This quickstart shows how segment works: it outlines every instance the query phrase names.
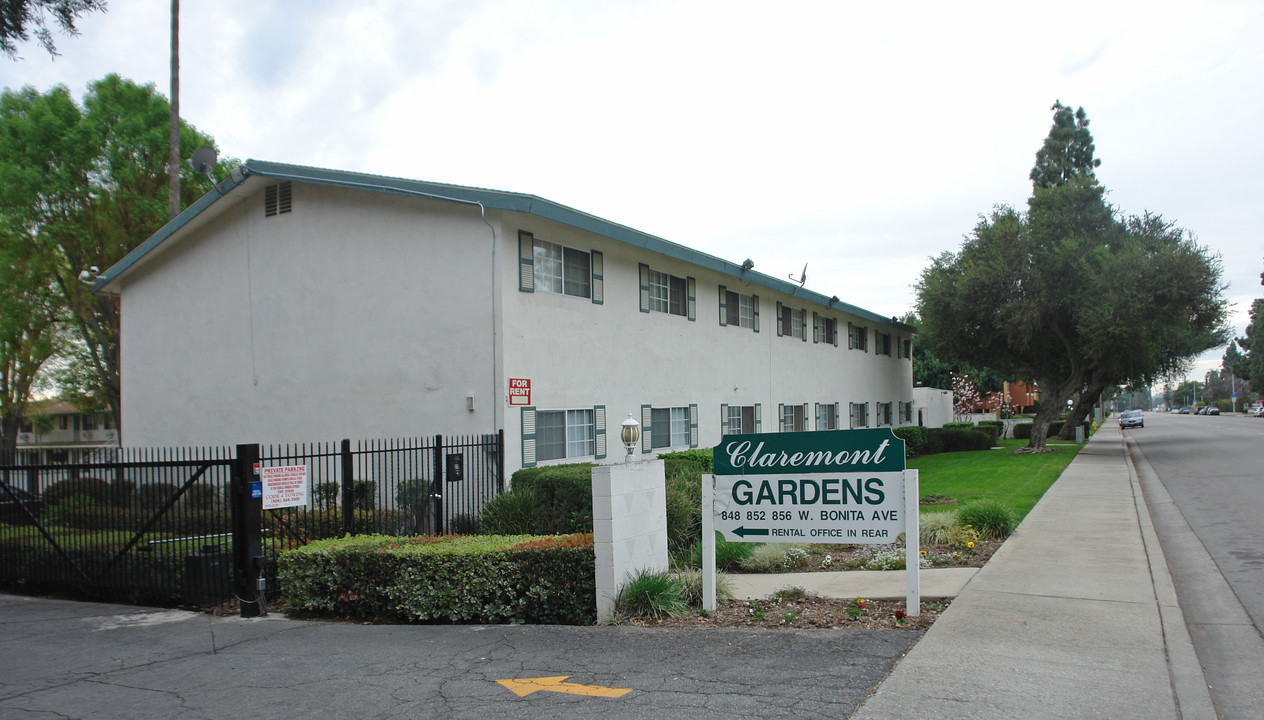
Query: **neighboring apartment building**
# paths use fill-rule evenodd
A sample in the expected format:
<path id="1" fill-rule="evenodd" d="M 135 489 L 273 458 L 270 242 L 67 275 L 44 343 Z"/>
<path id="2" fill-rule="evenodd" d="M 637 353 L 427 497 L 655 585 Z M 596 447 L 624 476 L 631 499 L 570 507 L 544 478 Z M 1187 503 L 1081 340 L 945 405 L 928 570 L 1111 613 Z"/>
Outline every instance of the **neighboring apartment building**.
<path id="1" fill-rule="evenodd" d="M 505 432 L 508 471 L 541 463 L 622 460 L 618 426 L 630 413 L 644 427 L 639 458 L 669 450 L 713 446 L 725 432 L 765 432 L 895 426 L 914 423 L 910 326 L 753 270 L 533 196 L 249 160 L 229 178 L 100 277 L 96 290 L 121 296 L 122 397 L 129 447 Z"/>
<path id="2" fill-rule="evenodd" d="M 99 454 L 100 449 L 118 446 L 119 436 L 111 415 L 107 413 L 84 413 L 70 403 L 58 400 L 45 400 L 31 403 L 20 426 L 17 438 L 17 457 L 20 465 L 46 465 L 84 462 Z"/>

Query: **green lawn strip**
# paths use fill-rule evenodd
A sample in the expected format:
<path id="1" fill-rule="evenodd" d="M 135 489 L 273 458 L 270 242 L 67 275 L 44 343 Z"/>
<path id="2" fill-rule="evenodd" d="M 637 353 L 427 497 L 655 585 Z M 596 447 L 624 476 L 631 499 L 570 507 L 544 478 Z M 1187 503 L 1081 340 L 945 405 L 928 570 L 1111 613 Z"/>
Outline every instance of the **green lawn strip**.
<path id="1" fill-rule="evenodd" d="M 987 499 L 995 500 L 1012 508 L 1021 520 L 1057 479 L 1083 446 L 1071 444 L 1057 446 L 1057 452 L 1016 454 L 1010 451 L 1026 445 L 1026 440 L 1002 440 L 998 450 L 944 453 L 915 458 L 907 462 L 907 468 L 919 470 L 920 496 L 940 495 L 957 499 L 958 505 L 929 506 L 923 510 L 952 512 L 960 504 Z"/>

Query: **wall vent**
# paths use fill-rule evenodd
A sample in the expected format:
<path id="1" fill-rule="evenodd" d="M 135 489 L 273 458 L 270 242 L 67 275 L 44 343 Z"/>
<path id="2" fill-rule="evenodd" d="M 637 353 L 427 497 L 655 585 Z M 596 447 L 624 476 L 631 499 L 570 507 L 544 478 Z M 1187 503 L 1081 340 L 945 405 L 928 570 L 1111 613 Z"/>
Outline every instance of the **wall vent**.
<path id="1" fill-rule="evenodd" d="M 279 214 L 292 212 L 292 203 L 291 184 L 289 181 L 265 187 L 265 217 L 271 217 Z"/>

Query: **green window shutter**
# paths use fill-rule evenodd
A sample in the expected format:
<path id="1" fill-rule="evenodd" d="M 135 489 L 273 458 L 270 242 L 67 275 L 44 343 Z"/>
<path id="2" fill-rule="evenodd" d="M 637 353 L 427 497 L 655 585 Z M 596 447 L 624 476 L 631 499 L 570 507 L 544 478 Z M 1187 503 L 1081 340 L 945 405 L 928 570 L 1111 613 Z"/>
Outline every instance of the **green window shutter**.
<path id="1" fill-rule="evenodd" d="M 699 445 L 698 412 L 698 404 L 689 404 L 689 411 L 690 433 L 690 448 L 697 448 Z"/>
<path id="2" fill-rule="evenodd" d="M 841 403 L 837 402 L 834 405 L 834 429 L 838 429 L 841 409 Z"/>
<path id="3" fill-rule="evenodd" d="M 595 459 L 604 459 L 607 455 L 606 412 L 606 407 L 603 405 L 596 405 L 594 409 L 595 443 Z"/>
<path id="4" fill-rule="evenodd" d="M 815 429 L 819 430 L 823 429 L 822 405 L 819 403 L 815 403 Z"/>
<path id="5" fill-rule="evenodd" d="M 778 403 L 778 423 L 779 432 L 786 432 L 785 421 L 785 405 Z"/>
<path id="6" fill-rule="evenodd" d="M 536 463 L 536 407 L 523 407 L 521 413 L 522 464 L 523 467 L 534 467 Z"/>
<path id="7" fill-rule="evenodd" d="M 590 254 L 591 258 L 592 273 L 591 280 L 592 303 L 597 304 L 604 304 L 604 265 L 603 252 L 592 250 Z"/>
<path id="8" fill-rule="evenodd" d="M 758 333 L 760 329 L 759 318 L 759 299 L 757 295 L 753 295 L 752 298 L 754 326 L 754 332 Z"/>
<path id="9" fill-rule="evenodd" d="M 534 292 L 534 269 L 533 265 L 534 251 L 534 239 L 532 233 L 524 231 L 519 231 L 520 267 L 520 291 L 529 292 Z"/>
<path id="10" fill-rule="evenodd" d="M 802 341 L 806 343 L 808 338 L 807 337 L 806 327 L 807 323 L 807 310 L 803 309 L 800 314 L 799 325 L 800 333 Z"/>
<path id="11" fill-rule="evenodd" d="M 813 343 L 815 344 L 819 343 L 822 335 L 821 320 L 817 312 L 812 312 L 813 322 Z"/>
<path id="12" fill-rule="evenodd" d="M 651 441 L 652 431 L 651 425 L 652 417 L 652 410 L 651 405 L 646 404 L 641 406 L 641 430 L 642 452 L 647 453 L 651 452 L 652 448 L 652 439 Z"/>
<path id="13" fill-rule="evenodd" d="M 686 277 L 687 295 L 687 312 L 688 320 L 692 322 L 696 320 L 696 280 L 692 277 Z"/>
<path id="14" fill-rule="evenodd" d="M 755 433 L 761 433 L 761 404 L 756 402 L 755 406 Z"/>
<path id="15" fill-rule="evenodd" d="M 839 346 L 838 331 L 838 325 L 837 320 L 834 320 L 832 326 L 833 344 L 834 348 Z"/>
<path id="16" fill-rule="evenodd" d="M 728 433 L 728 405 L 721 403 L 720 435 L 722 436 Z"/>
<path id="17" fill-rule="evenodd" d="M 776 304 L 776 314 L 774 322 L 775 322 L 777 329 L 777 337 L 783 337 L 783 324 L 782 320 L 783 312 L 783 305 L 779 300 Z"/>
<path id="18" fill-rule="evenodd" d="M 809 403 L 804 402 L 802 406 L 802 413 L 804 420 L 804 430 L 808 429 L 807 426 L 807 419 L 808 417 Z"/>
<path id="19" fill-rule="evenodd" d="M 726 286 L 722 285 L 719 285 L 719 322 L 720 326 L 727 326 L 727 306 L 726 302 L 727 298 L 727 293 Z"/>
<path id="20" fill-rule="evenodd" d="M 640 312 L 645 313 L 650 313 L 649 301 L 650 299 L 649 278 L 649 266 L 642 263 L 639 266 L 639 292 Z"/>

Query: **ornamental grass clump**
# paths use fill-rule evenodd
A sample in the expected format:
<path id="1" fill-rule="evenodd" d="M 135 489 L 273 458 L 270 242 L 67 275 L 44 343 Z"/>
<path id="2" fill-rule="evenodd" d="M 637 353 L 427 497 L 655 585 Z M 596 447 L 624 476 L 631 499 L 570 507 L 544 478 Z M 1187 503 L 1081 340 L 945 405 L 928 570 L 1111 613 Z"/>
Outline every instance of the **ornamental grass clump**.
<path id="1" fill-rule="evenodd" d="M 625 617 L 646 617 L 656 619 L 666 616 L 681 616 L 688 610 L 683 586 L 679 579 L 668 573 L 654 573 L 642 569 L 629 579 L 615 597 L 614 608 L 616 614 Z"/>
<path id="2" fill-rule="evenodd" d="M 1012 533 L 1017 524 L 1017 517 L 1013 510 L 1007 506 L 994 500 L 979 500 L 959 507 L 956 514 L 957 520 L 960 525 L 967 525 L 975 529 L 982 539 L 1004 539 Z"/>
<path id="3" fill-rule="evenodd" d="M 802 545 L 792 544 L 771 543 L 756 546 L 752 553 L 739 561 L 740 569 L 749 572 L 764 573 L 784 571 L 795 567 L 804 559 L 808 557 L 808 553 Z"/>

